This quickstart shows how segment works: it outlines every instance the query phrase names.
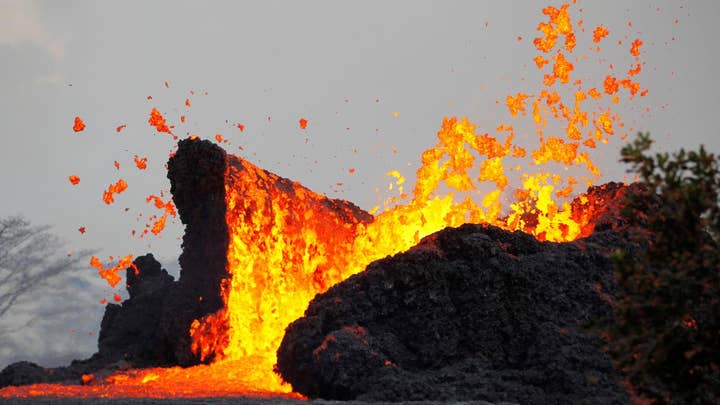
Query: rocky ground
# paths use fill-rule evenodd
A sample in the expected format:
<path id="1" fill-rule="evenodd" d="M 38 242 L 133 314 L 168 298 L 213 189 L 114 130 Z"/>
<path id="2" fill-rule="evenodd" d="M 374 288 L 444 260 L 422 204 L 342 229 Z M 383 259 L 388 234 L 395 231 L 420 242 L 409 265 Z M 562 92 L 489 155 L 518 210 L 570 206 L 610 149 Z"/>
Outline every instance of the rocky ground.
<path id="1" fill-rule="evenodd" d="M 468 224 L 457 228 L 449 228 L 432 235 L 407 252 L 371 264 L 365 271 L 335 286 L 311 302 L 304 316 L 289 326 L 278 352 L 278 369 L 295 390 L 307 396 L 333 399 L 381 401 L 424 400 L 485 400 L 493 402 L 509 401 L 527 404 L 567 403 L 626 403 L 627 398 L 619 378 L 596 335 L 585 329 L 591 321 L 611 316 L 610 300 L 614 291 L 612 267 L 606 253 L 626 241 L 610 230 L 572 243 L 541 242 L 522 232 L 508 232 L 494 227 Z"/>

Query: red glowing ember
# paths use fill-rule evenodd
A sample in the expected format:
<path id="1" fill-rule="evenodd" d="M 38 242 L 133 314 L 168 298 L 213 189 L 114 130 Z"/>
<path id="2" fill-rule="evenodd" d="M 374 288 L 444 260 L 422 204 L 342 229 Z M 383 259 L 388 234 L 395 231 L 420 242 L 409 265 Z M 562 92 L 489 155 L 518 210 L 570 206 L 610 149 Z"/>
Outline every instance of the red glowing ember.
<path id="1" fill-rule="evenodd" d="M 158 235 L 164 229 L 166 222 L 168 216 L 175 217 L 176 215 L 176 211 L 174 205 L 171 200 L 165 202 L 159 197 L 155 195 L 151 195 L 147 197 L 146 202 L 154 202 L 154 206 L 159 209 L 163 210 L 163 213 L 160 218 L 155 221 L 152 225 L 151 232 L 156 235 Z"/>
<path id="2" fill-rule="evenodd" d="M 150 117 L 148 121 L 150 125 L 155 127 L 158 132 L 162 132 L 172 134 L 171 129 L 167 125 L 165 118 L 164 119 L 162 115 L 156 108 L 152 108 Z"/>
<path id="3" fill-rule="evenodd" d="M 139 170 L 145 170 L 147 167 L 147 162 L 148 158 L 147 157 L 139 158 L 136 154 L 134 157 L 134 162 L 136 166 Z"/>
<path id="4" fill-rule="evenodd" d="M 74 132 L 80 132 L 84 130 L 86 126 L 84 122 L 80 117 L 76 116 L 74 120 L 74 124 L 73 129 Z"/>
<path id="5" fill-rule="evenodd" d="M 129 267 L 136 268 L 132 261 L 133 255 L 127 255 L 117 262 L 114 266 L 106 268 L 98 257 L 92 256 L 90 260 L 90 266 L 95 267 L 98 271 L 99 275 L 109 283 L 113 288 L 121 281 L 121 277 L 116 273 Z"/>
<path id="6" fill-rule="evenodd" d="M 123 179 L 119 179 L 115 184 L 111 184 L 108 188 L 103 194 L 102 198 L 105 203 L 109 205 L 114 203 L 114 194 L 119 194 L 123 192 L 128 188 L 128 184 Z"/>
<path id="7" fill-rule="evenodd" d="M 599 25 L 594 29 L 593 34 L 593 42 L 598 43 L 605 37 L 609 34 L 609 30 L 602 25 Z"/>

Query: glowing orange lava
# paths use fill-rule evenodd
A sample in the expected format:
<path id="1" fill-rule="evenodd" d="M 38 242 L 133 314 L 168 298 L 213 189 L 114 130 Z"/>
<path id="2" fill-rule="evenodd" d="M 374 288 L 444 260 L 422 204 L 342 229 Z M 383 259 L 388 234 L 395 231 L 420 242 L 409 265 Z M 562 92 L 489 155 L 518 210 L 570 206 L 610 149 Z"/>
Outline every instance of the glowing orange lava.
<path id="1" fill-rule="evenodd" d="M 132 261 L 134 256 L 128 255 L 118 261 L 113 267 L 106 268 L 98 257 L 92 256 L 90 260 L 90 266 L 95 267 L 98 271 L 99 275 L 103 278 L 113 287 L 119 282 L 121 281 L 122 277 L 116 273 L 130 267 L 134 268 L 137 273 L 138 270 Z M 113 259 L 111 256 L 110 258 L 111 262 Z"/>
<path id="2" fill-rule="evenodd" d="M 165 202 L 159 197 L 155 195 L 151 195 L 147 197 L 146 202 L 153 202 L 155 207 L 158 209 L 163 210 L 163 214 L 152 224 L 151 232 L 157 236 L 164 228 L 168 216 L 175 217 L 176 213 L 175 207 L 171 199 Z"/>
<path id="3" fill-rule="evenodd" d="M 593 34 L 593 42 L 598 43 L 605 37 L 609 34 L 609 30 L 602 25 L 599 25 L 594 29 Z"/>
<path id="4" fill-rule="evenodd" d="M 80 132 L 84 130 L 86 126 L 84 122 L 80 117 L 76 116 L 74 119 L 74 123 L 73 130 L 75 132 Z"/>
<path id="5" fill-rule="evenodd" d="M 154 126 L 158 132 L 162 132 L 172 134 L 171 130 L 168 126 L 165 119 L 159 111 L 155 108 L 153 108 L 150 117 L 148 121 L 150 125 Z"/>
<path id="6" fill-rule="evenodd" d="M 134 157 L 134 162 L 136 166 L 139 170 L 143 170 L 147 169 L 147 162 L 148 158 L 147 157 L 139 158 L 136 154 Z"/>
<path id="7" fill-rule="evenodd" d="M 125 191 L 129 187 L 126 181 L 120 178 L 115 184 L 111 184 L 108 188 L 103 194 L 102 198 L 105 203 L 109 205 L 114 203 L 114 194 L 119 194 Z"/>
<path id="8" fill-rule="evenodd" d="M 37 384 L 18 387 L 11 386 L 0 389 L 0 398 L 25 397 L 111 398 L 187 398 L 238 397 L 303 399 L 301 395 L 284 391 L 263 389 L 264 381 L 248 378 L 248 371 L 257 367 L 250 358 L 248 362 L 225 362 L 188 368 L 175 367 L 134 370 L 119 372 L 108 376 L 88 375 L 82 385 Z"/>

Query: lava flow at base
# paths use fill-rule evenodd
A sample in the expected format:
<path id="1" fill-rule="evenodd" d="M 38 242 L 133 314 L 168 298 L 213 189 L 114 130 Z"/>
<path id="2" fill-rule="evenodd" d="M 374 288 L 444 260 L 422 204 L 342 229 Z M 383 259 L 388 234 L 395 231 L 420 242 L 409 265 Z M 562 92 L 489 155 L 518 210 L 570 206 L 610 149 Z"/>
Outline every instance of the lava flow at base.
<path id="1" fill-rule="evenodd" d="M 635 61 L 620 78 L 610 74 L 596 81 L 576 76 L 575 64 L 581 65 L 587 58 L 573 54 L 584 29 L 580 20 L 573 25 L 567 4 L 558 8 L 550 6 L 541 11 L 549 19 L 536 27 L 541 35 L 533 41 L 539 53 L 533 60 L 541 74 L 537 91 L 506 96 L 505 102 L 512 118 L 532 117 L 538 142 L 530 152 L 515 143 L 515 127 L 501 123 L 493 135 L 479 132 L 467 119 L 444 118 L 436 145 L 424 152 L 413 191 L 405 193 L 405 178 L 398 172 L 390 172 L 397 195 L 388 201 L 383 212 L 374 216 L 350 204 L 319 196 L 299 184 L 267 172 L 239 158 L 228 154 L 225 181 L 226 220 L 229 236 L 227 251 L 227 277 L 220 286 L 224 308 L 193 322 L 189 331 L 197 357 L 212 364 L 184 367 L 127 370 L 108 375 L 86 375 L 82 385 L 38 385 L 2 388 L 0 397 L 29 396 L 108 397 L 181 397 L 294 395 L 273 371 L 276 352 L 287 324 L 301 316 L 309 301 L 317 294 L 365 268 L 370 262 L 411 248 L 424 237 L 446 227 L 469 223 L 486 223 L 506 229 L 527 232 L 544 241 L 571 241 L 593 232 L 593 210 L 573 210 L 567 201 L 579 183 L 589 186 L 601 176 L 588 152 L 615 137 L 627 136 L 625 125 L 611 108 L 625 98 L 628 103 L 648 93 L 634 80 L 643 68 L 638 56 L 642 41 L 635 40 L 629 50 Z M 609 34 L 601 24 L 592 31 L 590 52 L 600 52 L 599 43 Z M 158 131 L 170 133 L 170 128 L 157 110 L 151 113 Z M 117 283 L 117 269 L 101 269 Z M 577 178 L 568 174 L 568 168 L 587 173 Z M 593 206 L 586 196 L 577 198 L 588 206 Z"/>

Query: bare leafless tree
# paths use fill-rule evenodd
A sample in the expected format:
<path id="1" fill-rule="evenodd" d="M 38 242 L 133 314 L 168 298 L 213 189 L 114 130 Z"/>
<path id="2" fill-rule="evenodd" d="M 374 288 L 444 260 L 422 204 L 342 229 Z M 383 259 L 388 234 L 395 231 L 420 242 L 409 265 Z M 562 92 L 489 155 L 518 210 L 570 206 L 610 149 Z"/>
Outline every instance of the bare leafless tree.
<path id="1" fill-rule="evenodd" d="M 13 308 L 23 301 L 33 299 L 34 293 L 48 287 L 52 282 L 79 270 L 93 252 L 89 250 L 85 250 L 71 254 L 62 251 L 64 244 L 58 237 L 50 232 L 48 226 L 34 226 L 27 220 L 20 216 L 0 217 L 0 336 L 17 330 L 32 323 L 37 315 L 29 314 L 13 314 Z M 10 315 L 14 315 L 14 322 L 7 321 Z"/>

